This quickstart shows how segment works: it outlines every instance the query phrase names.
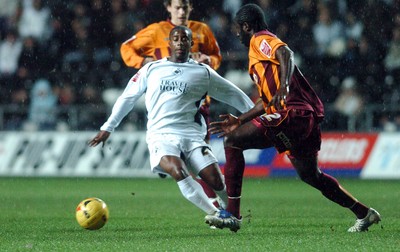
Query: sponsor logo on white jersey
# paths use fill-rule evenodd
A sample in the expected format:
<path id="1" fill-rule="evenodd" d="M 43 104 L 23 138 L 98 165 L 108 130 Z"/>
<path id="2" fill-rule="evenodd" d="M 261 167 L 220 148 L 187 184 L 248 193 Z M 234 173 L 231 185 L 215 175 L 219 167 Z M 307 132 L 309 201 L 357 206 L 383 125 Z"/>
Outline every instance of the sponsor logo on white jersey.
<path id="1" fill-rule="evenodd" d="M 184 94 L 188 92 L 188 83 L 179 81 L 165 80 L 161 80 L 160 89 L 160 91 L 165 92 L 170 92 L 178 95 L 179 94 Z"/>
<path id="2" fill-rule="evenodd" d="M 177 70 L 174 70 L 173 74 L 174 72 L 174 75 L 178 76 L 183 74 L 183 70 L 179 68 L 175 69 Z"/>

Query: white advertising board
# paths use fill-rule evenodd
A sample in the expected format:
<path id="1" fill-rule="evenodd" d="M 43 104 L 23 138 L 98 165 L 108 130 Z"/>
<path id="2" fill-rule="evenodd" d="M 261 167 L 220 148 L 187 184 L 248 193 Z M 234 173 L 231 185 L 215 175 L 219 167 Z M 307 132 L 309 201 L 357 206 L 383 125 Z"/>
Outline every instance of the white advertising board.
<path id="1" fill-rule="evenodd" d="M 392 133 L 380 133 L 378 138 L 370 155 L 361 173 L 361 178 L 376 179 L 400 179 L 400 134 Z"/>
<path id="2" fill-rule="evenodd" d="M 103 148 L 99 146 L 92 148 L 87 145 L 88 140 L 94 136 L 97 132 L 80 132 L 76 133 L 70 132 L 38 132 L 34 133 L 20 132 L 0 132 L 0 176 L 77 176 L 120 177 L 130 177 L 134 176 L 145 177 L 158 176 L 151 172 L 149 163 L 147 146 L 144 132 L 123 132 L 113 133 Z"/>
<path id="3" fill-rule="evenodd" d="M 27 176 L 94 177 L 159 177 L 150 170 L 148 149 L 145 139 L 145 132 L 114 132 L 104 147 L 99 146 L 92 148 L 87 145 L 88 140 L 92 138 L 97 132 L 0 132 L 0 176 Z M 392 133 L 383 133 L 378 135 L 376 141 L 371 136 L 372 147 L 365 151 L 368 155 L 361 157 L 351 152 L 352 159 L 348 160 L 349 155 L 338 155 L 334 157 L 335 162 L 346 162 L 348 169 L 354 167 L 361 171 L 359 177 L 367 179 L 400 179 L 400 134 Z M 283 156 L 274 154 L 268 158 L 259 150 L 249 150 L 244 153 L 249 170 L 253 164 L 259 168 L 266 166 L 273 170 L 282 163 L 277 160 Z M 225 164 L 225 159 L 222 139 L 213 138 L 210 144 L 221 165 Z M 328 166 L 332 160 L 328 162 L 325 160 L 324 153 L 321 153 L 321 160 L 323 165 Z M 357 145 L 356 150 L 364 150 L 365 145 Z M 349 151 L 348 146 L 344 150 Z"/>

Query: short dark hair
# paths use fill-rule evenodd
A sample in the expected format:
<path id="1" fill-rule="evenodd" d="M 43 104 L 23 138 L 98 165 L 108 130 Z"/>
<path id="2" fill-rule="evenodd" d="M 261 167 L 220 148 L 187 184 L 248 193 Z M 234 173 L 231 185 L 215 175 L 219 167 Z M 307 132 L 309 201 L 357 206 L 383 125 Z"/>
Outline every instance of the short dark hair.
<path id="1" fill-rule="evenodd" d="M 171 5 L 172 0 L 164 0 L 164 6 L 166 7 L 170 5 Z M 193 1 L 191 0 L 182 0 L 185 1 L 189 3 L 189 5 L 193 6 Z"/>
<path id="2" fill-rule="evenodd" d="M 268 28 L 267 24 L 265 20 L 265 16 L 263 11 L 258 5 L 254 4 L 246 4 L 240 8 L 236 14 L 234 20 L 237 24 L 241 25 L 245 22 L 247 23 L 257 32 L 261 30 L 268 29 Z"/>
<path id="3" fill-rule="evenodd" d="M 170 37 L 173 33 L 174 32 L 178 30 L 182 30 L 186 31 L 191 41 L 192 39 L 192 33 L 191 29 L 185 26 L 177 26 L 173 27 L 169 34 Z"/>

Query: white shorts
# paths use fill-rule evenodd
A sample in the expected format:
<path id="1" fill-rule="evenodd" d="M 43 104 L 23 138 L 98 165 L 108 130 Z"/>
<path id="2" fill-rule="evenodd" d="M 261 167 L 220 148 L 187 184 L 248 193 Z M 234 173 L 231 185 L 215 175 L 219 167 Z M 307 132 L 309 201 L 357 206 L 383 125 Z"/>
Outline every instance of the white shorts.
<path id="1" fill-rule="evenodd" d="M 150 164 L 153 173 L 162 173 L 166 174 L 164 170 L 159 166 L 161 158 L 166 155 L 179 157 L 183 160 L 190 171 L 196 175 L 203 169 L 212 164 L 218 162 L 211 150 L 211 147 L 201 138 L 197 139 L 187 138 L 172 134 L 159 134 L 147 138 L 147 140 L 150 156 Z"/>

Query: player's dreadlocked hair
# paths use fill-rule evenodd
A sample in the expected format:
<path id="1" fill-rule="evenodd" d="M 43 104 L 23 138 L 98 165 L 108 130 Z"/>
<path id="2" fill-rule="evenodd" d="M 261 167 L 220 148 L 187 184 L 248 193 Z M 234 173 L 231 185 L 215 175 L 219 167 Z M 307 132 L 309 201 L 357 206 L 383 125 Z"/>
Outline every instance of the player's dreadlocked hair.
<path id="1" fill-rule="evenodd" d="M 257 5 L 255 4 L 247 4 L 243 6 L 242 6 L 236 14 L 234 20 L 237 24 L 241 25 L 245 22 L 249 24 L 251 28 L 253 28 L 255 32 L 257 32 L 268 28 L 265 18 L 263 10 Z"/>

